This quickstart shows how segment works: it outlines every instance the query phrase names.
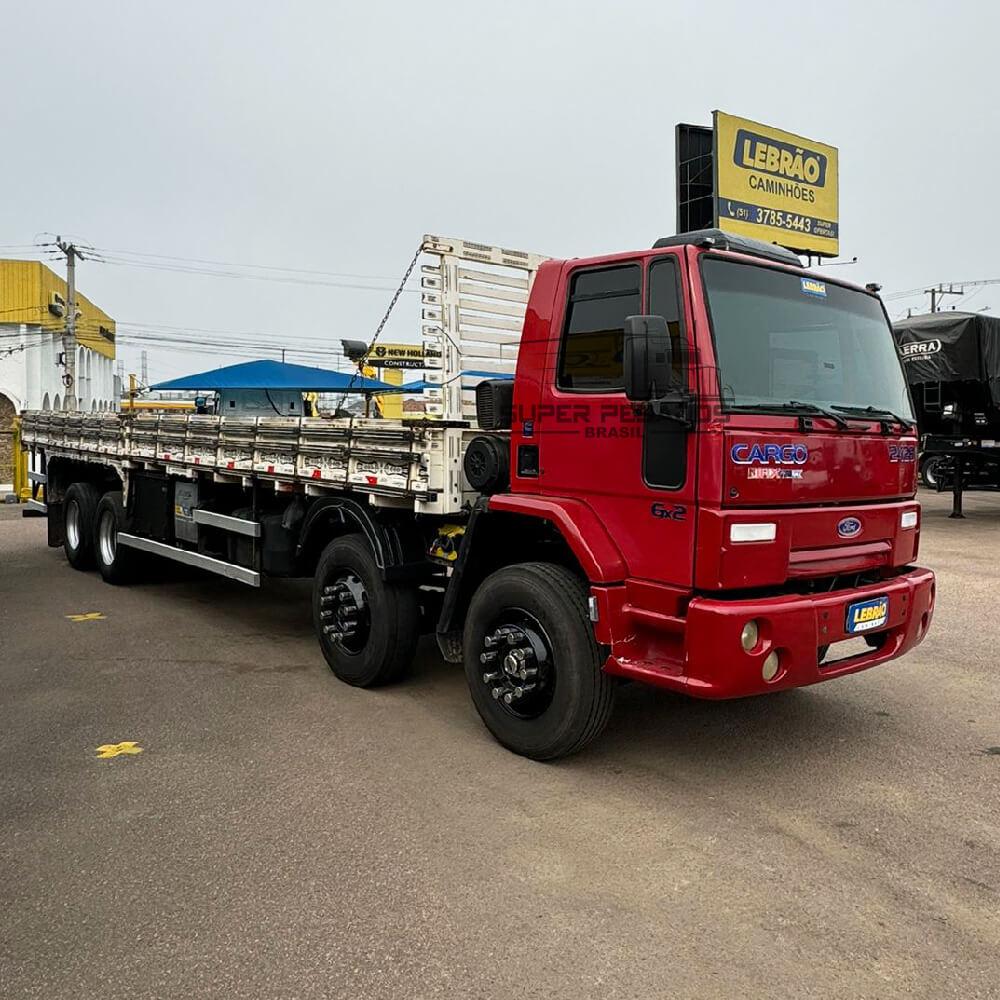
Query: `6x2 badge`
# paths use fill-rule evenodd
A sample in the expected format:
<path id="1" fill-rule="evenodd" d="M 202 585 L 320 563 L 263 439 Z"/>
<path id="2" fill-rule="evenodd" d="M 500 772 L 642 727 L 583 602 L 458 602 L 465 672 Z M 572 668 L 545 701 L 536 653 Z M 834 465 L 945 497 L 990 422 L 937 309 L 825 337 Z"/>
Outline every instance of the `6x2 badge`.
<path id="1" fill-rule="evenodd" d="M 665 504 L 658 502 L 654 502 L 651 506 L 651 513 L 653 517 L 660 519 L 679 521 L 685 521 L 687 513 L 687 509 L 684 505 Z"/>

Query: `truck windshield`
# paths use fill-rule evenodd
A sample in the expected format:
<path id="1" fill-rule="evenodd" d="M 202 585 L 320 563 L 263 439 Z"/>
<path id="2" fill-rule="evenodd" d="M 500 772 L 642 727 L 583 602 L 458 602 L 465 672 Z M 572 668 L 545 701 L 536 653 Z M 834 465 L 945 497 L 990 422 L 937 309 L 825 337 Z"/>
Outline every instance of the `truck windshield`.
<path id="1" fill-rule="evenodd" d="M 701 265 L 714 338 L 723 409 L 766 410 L 793 403 L 836 410 L 870 409 L 912 420 L 912 409 L 890 329 L 878 300 L 870 295 L 818 279 L 775 269 L 706 257 Z"/>

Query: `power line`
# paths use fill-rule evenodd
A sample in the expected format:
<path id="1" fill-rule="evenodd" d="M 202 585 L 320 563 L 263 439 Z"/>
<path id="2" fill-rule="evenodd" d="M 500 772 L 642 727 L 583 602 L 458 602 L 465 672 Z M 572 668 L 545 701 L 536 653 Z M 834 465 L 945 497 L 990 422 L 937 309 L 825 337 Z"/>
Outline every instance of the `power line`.
<path id="1" fill-rule="evenodd" d="M 202 267 L 182 265 L 164 264 L 146 261 L 124 259 L 99 254 L 89 258 L 96 262 L 112 266 L 223 278 L 234 280 L 249 280 L 314 287 L 346 288 L 360 290 L 386 292 L 391 291 L 391 287 L 386 285 L 366 284 L 359 281 L 339 280 L 331 280 L 323 281 L 289 275 L 275 275 L 216 270 Z M 415 293 L 420 289 L 410 286 L 403 291 Z"/>
<path id="2" fill-rule="evenodd" d="M 889 293 L 883 296 L 883 300 L 890 301 L 911 297 L 917 295 L 927 294 L 929 290 L 925 285 L 920 287 L 898 292 Z M 940 285 L 948 284 L 950 286 L 983 286 L 1000 284 L 1000 278 L 992 278 L 988 279 L 983 279 L 943 282 L 937 283 Z"/>
<path id="3" fill-rule="evenodd" d="M 91 248 L 101 254 L 111 254 L 119 257 L 126 256 L 201 264 L 223 267 L 236 267 L 265 270 L 270 270 L 319 276 L 361 280 L 374 280 L 391 282 L 395 280 L 393 276 L 361 274 L 259 264 L 225 261 L 177 256 L 137 251 Z"/>

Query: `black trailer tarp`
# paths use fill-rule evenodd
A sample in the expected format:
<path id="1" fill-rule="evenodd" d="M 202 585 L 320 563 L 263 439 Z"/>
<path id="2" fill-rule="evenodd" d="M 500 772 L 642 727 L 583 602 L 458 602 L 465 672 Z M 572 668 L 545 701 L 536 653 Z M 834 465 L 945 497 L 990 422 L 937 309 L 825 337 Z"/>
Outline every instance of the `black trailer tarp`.
<path id="1" fill-rule="evenodd" d="M 950 311 L 912 317 L 895 323 L 893 329 L 908 381 L 912 385 L 935 382 L 978 382 L 984 385 L 994 406 L 1000 406 L 1000 319 L 979 313 L 963 313 Z"/>

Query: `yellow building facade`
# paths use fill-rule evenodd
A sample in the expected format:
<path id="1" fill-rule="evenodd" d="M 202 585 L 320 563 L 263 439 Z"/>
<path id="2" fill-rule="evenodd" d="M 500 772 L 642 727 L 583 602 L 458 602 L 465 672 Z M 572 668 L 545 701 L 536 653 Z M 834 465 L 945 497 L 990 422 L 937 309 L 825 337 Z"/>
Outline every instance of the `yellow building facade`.
<path id="1" fill-rule="evenodd" d="M 60 363 L 66 319 L 67 291 L 65 280 L 40 261 L 0 260 L 0 489 L 14 482 L 13 425 L 15 414 L 28 409 L 68 409 L 75 395 L 78 411 L 98 412 L 116 409 L 119 392 L 115 383 L 116 332 L 114 320 L 84 295 L 76 293 L 77 314 L 76 381 L 72 388 L 65 386 L 66 367 Z"/>

